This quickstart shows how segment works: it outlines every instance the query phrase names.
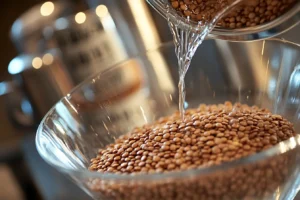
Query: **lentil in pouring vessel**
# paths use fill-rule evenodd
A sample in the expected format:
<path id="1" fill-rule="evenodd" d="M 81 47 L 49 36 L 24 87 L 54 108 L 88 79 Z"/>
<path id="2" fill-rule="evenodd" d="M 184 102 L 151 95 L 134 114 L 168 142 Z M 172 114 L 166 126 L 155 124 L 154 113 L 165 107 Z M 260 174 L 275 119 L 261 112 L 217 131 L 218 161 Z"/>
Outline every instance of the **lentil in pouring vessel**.
<path id="1" fill-rule="evenodd" d="M 243 4 L 236 8 L 226 16 L 221 19 L 217 25 L 222 27 L 234 29 L 235 28 L 251 27 L 269 22 L 275 19 L 285 13 L 286 11 L 297 3 L 297 0 L 244 0 Z M 190 19 L 194 21 L 209 21 L 223 8 L 224 8 L 235 0 L 170 0 L 171 5 L 180 15 Z"/>

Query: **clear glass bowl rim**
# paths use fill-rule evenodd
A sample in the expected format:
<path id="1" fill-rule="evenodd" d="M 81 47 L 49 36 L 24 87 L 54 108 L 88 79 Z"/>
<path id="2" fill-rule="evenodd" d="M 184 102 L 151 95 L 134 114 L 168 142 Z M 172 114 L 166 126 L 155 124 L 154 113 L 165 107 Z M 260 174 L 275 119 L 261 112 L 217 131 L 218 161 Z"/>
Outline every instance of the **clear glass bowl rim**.
<path id="1" fill-rule="evenodd" d="M 165 180 L 168 178 L 183 178 L 191 176 L 207 175 L 237 167 L 242 165 L 249 164 L 265 160 L 272 157 L 282 154 L 297 148 L 300 146 L 300 135 L 297 135 L 270 148 L 259 153 L 236 160 L 228 162 L 223 163 L 215 166 L 192 169 L 181 171 L 168 172 L 164 173 L 142 174 L 136 174 L 132 175 L 128 174 L 121 174 L 105 173 L 89 171 L 88 169 L 80 170 L 63 167 L 61 165 L 57 165 L 53 160 L 45 155 L 44 147 L 41 143 L 40 139 L 43 133 L 45 122 L 51 115 L 55 110 L 56 105 L 60 102 L 64 101 L 64 99 L 72 99 L 72 94 L 77 92 L 81 88 L 87 85 L 92 84 L 94 80 L 100 78 L 102 75 L 121 67 L 121 64 L 126 62 L 131 59 L 134 59 L 147 54 L 148 53 L 172 46 L 174 45 L 173 42 L 168 42 L 162 44 L 157 47 L 138 54 L 138 55 L 129 57 L 129 58 L 121 62 L 114 65 L 110 68 L 102 71 L 101 72 L 91 76 L 71 90 L 69 94 L 64 97 L 53 106 L 44 117 L 41 122 L 37 130 L 35 141 L 37 150 L 40 155 L 46 162 L 60 171 L 64 173 L 78 177 L 89 178 L 98 178 L 102 180 L 112 181 L 117 180 L 121 181 L 122 180 L 126 181 L 133 180 L 138 181 L 161 180 Z M 290 45 L 300 48 L 300 45 L 289 41 L 275 38 L 271 38 L 264 41 L 276 41 Z"/>

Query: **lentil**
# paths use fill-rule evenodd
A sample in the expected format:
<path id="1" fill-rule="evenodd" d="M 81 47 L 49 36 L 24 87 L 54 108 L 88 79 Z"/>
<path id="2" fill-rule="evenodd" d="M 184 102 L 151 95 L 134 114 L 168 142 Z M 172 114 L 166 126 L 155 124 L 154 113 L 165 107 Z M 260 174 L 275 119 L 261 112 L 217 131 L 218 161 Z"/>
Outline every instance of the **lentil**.
<path id="1" fill-rule="evenodd" d="M 245 0 L 244 2 L 222 19 L 218 23 L 218 25 L 226 28 L 238 28 L 255 26 L 261 24 L 271 21 L 275 19 L 283 14 L 297 2 L 297 0 L 286 0 L 282 1 L 274 0 Z M 204 22 L 211 19 L 223 8 L 229 5 L 233 0 L 175 0 L 169 0 L 172 8 L 174 8 L 180 15 L 195 21 L 200 22 Z"/>
<path id="2" fill-rule="evenodd" d="M 176 162 L 177 159 L 189 159 L 193 157 L 187 167 L 193 166 L 198 167 L 203 167 L 195 164 L 197 162 L 203 165 L 208 163 L 213 164 L 219 164 L 225 161 L 230 161 L 238 158 L 242 156 L 247 156 L 252 154 L 254 148 L 257 153 L 272 145 L 274 145 L 295 135 L 292 123 L 278 115 L 273 115 L 265 109 L 237 104 L 233 105 L 227 101 L 225 104 L 205 106 L 201 105 L 198 109 L 191 109 L 186 112 L 185 120 L 181 122 L 178 113 L 162 119 L 149 125 L 135 129 L 131 132 L 117 139 L 115 143 L 108 145 L 106 149 L 99 150 L 99 155 L 95 158 L 91 160 L 90 170 L 96 171 L 105 167 L 103 171 L 118 171 L 122 173 L 148 173 L 151 171 L 157 171 L 156 166 L 159 166 L 161 172 L 172 170 L 179 170 L 185 168 L 186 162 Z M 144 165 L 147 159 L 146 154 L 152 157 L 150 165 Z M 143 143 L 139 138 L 146 138 L 147 143 Z M 224 155 L 219 152 L 225 152 L 228 157 L 224 160 Z M 179 124 L 180 131 L 173 133 Z M 134 166 L 131 170 L 126 169 L 131 165 Z M 163 160 L 169 164 L 162 164 Z M 205 157 L 202 153 L 209 155 Z M 206 124 L 201 123 L 202 119 Z M 276 123 L 271 122 L 276 121 Z"/>
<path id="3" fill-rule="evenodd" d="M 185 116 L 185 120 L 181 121 L 178 113 L 163 118 L 151 124 L 136 128 L 129 133 L 122 136 L 105 148 L 98 151 L 97 157 L 92 159 L 89 170 L 104 173 L 130 174 L 134 175 L 138 173 L 143 174 L 162 173 L 170 171 L 180 171 L 217 165 L 251 155 L 260 152 L 296 135 L 292 124 L 280 115 L 274 115 L 265 109 L 238 104 L 232 105 L 229 101 L 219 105 L 202 105 L 198 108 L 187 110 Z M 147 182 L 147 184 L 135 183 L 104 181 L 100 179 L 94 179 L 87 183 L 93 191 L 98 191 L 109 199 L 122 199 L 126 200 L 143 199 L 147 200 L 154 199 L 209 199 L 213 200 L 224 199 L 261 199 L 267 195 L 266 191 L 272 193 L 285 181 L 293 167 L 296 153 L 289 152 L 285 154 L 252 164 L 244 165 L 205 176 L 192 176 L 183 180 L 155 182 Z M 175 127 L 171 124 L 178 124 L 177 133 L 169 130 Z M 221 132 L 217 123 L 223 123 Z"/>

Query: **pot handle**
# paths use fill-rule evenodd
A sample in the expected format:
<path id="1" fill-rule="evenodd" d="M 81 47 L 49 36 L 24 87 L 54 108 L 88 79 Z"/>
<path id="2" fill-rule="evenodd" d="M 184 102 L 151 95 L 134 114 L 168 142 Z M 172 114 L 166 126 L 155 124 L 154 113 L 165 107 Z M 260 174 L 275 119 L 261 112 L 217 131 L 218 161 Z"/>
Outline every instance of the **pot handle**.
<path id="1" fill-rule="evenodd" d="M 2 96 L 10 93 L 13 92 L 14 84 L 14 82 L 13 81 L 9 81 L 7 82 L 0 82 L 0 96 Z"/>
<path id="2" fill-rule="evenodd" d="M 19 89 L 17 85 L 14 81 L 3 81 L 5 82 L 0 82 L 0 97 L 1 97 L 5 98 L 4 102 L 6 103 L 6 106 L 5 106 L 7 114 L 10 118 L 12 122 L 16 127 L 25 128 L 33 128 L 35 123 L 34 122 L 34 115 L 32 107 L 29 101 L 23 93 Z"/>

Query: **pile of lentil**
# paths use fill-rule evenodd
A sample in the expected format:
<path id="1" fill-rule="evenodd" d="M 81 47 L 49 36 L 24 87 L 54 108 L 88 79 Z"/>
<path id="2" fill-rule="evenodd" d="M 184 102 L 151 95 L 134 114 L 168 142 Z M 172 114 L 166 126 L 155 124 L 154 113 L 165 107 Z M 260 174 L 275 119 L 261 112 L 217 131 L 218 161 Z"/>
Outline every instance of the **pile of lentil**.
<path id="1" fill-rule="evenodd" d="M 271 21 L 285 13 L 291 7 L 296 4 L 297 0 L 246 0 L 239 7 L 235 9 L 229 14 L 219 21 L 218 25 L 222 27 L 229 28 L 238 28 L 249 27 L 259 25 Z M 181 16 L 188 17 L 192 20 L 197 22 L 211 20 L 215 16 L 217 12 L 229 5 L 233 0 L 169 0 L 171 5 Z"/>
<path id="2" fill-rule="evenodd" d="M 100 150 L 96 158 L 92 159 L 89 169 L 93 171 L 103 172 L 132 174 L 133 173 L 157 173 L 190 169 L 215 165 L 241 158 L 261 151 L 270 147 L 295 135 L 293 124 L 288 121 L 281 116 L 270 113 L 268 110 L 252 106 L 238 104 L 232 105 L 229 101 L 224 104 L 216 105 L 201 105 L 196 109 L 187 110 L 183 122 L 178 113 L 162 118 L 154 123 L 135 128 L 131 132 L 120 137 L 115 142 Z"/>
<path id="3" fill-rule="evenodd" d="M 296 135 L 292 124 L 281 116 L 272 114 L 268 110 L 259 108 L 255 106 L 250 107 L 246 105 L 236 104 L 232 105 L 229 101 L 219 105 L 201 105 L 196 109 L 187 110 L 183 122 L 178 113 L 163 118 L 151 124 L 136 128 L 127 134 L 120 137 L 115 142 L 100 150 L 96 158 L 91 160 L 90 170 L 104 173 L 127 174 L 156 174 L 169 175 L 162 172 L 176 171 L 189 172 L 184 170 L 216 165 L 241 158 L 259 152 L 291 137 Z M 207 200 L 272 199 L 275 192 L 284 190 L 285 184 L 295 176 L 299 154 L 297 148 L 275 156 L 266 158 L 262 160 L 239 165 L 235 164 L 229 168 L 223 167 L 219 170 L 212 169 L 204 174 L 191 172 L 178 177 L 171 175 L 166 178 L 138 179 L 122 180 L 122 176 L 117 180 L 112 179 L 92 178 L 86 182 L 95 199 L 142 200 Z"/>

